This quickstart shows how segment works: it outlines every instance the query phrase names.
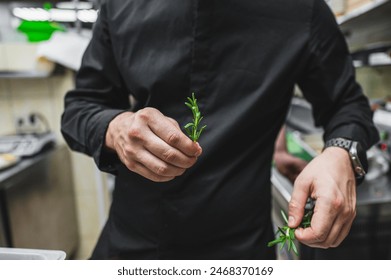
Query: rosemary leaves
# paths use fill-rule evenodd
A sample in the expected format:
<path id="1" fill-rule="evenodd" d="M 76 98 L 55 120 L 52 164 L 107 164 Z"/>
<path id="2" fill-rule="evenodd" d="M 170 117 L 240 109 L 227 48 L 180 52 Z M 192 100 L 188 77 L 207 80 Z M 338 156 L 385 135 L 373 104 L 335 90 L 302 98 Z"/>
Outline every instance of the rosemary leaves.
<path id="1" fill-rule="evenodd" d="M 271 247 L 280 244 L 280 249 L 281 251 L 286 243 L 288 251 L 294 250 L 292 251 L 299 257 L 299 253 L 297 248 L 294 242 L 295 238 L 295 228 L 290 228 L 288 225 L 288 220 L 284 212 L 284 211 L 281 210 L 281 214 L 286 224 L 282 227 L 278 227 L 278 229 L 275 235 L 280 234 L 277 238 L 273 240 L 268 243 L 268 247 Z M 305 214 L 299 227 L 304 228 L 310 227 L 313 210 L 308 210 Z"/>
<path id="2" fill-rule="evenodd" d="M 191 109 L 193 115 L 193 119 L 192 122 L 188 123 L 184 126 L 184 128 L 189 138 L 195 142 L 197 142 L 201 134 L 206 127 L 206 125 L 205 125 L 200 128 L 199 128 L 201 120 L 203 119 L 203 115 L 202 117 L 198 107 L 197 100 L 195 97 L 195 93 L 193 92 L 191 98 L 187 97 L 188 102 L 185 102 L 185 105 Z"/>

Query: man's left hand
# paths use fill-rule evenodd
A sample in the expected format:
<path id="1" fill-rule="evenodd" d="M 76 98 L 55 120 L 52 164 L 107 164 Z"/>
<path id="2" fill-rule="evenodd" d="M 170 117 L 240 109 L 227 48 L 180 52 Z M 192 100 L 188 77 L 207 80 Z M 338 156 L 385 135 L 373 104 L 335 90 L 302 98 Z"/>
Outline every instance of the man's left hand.
<path id="1" fill-rule="evenodd" d="M 356 187 L 355 179 L 348 152 L 338 147 L 329 147 L 321 154 L 311 161 L 297 178 L 295 182 L 291 200 L 289 204 L 289 227 L 294 228 L 298 227 L 303 217 L 305 206 L 308 196 L 317 201 L 314 209 L 314 213 L 312 217 L 311 226 L 305 229 L 301 228 L 296 229 L 295 233 L 297 240 L 306 245 L 313 247 L 322 248 L 337 247 L 345 238 L 348 234 L 356 214 Z"/>

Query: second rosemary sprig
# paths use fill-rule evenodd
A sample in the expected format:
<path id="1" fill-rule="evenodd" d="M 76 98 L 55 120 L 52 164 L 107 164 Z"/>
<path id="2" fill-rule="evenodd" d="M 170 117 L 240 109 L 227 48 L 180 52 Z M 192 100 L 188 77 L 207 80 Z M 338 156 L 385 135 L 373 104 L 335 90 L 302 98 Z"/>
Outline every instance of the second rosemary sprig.
<path id="1" fill-rule="evenodd" d="M 287 246 L 288 251 L 294 250 L 292 251 L 299 257 L 299 253 L 296 246 L 294 242 L 295 238 L 295 232 L 296 228 L 290 228 L 288 225 L 288 220 L 284 212 L 284 211 L 281 210 L 281 214 L 286 224 L 282 227 L 278 227 L 276 234 L 278 237 L 268 243 L 268 247 L 271 247 L 280 244 L 280 251 L 284 246 L 286 243 L 288 247 Z M 312 209 L 306 212 L 299 227 L 304 228 L 310 227 L 311 225 L 311 221 L 313 213 Z"/>

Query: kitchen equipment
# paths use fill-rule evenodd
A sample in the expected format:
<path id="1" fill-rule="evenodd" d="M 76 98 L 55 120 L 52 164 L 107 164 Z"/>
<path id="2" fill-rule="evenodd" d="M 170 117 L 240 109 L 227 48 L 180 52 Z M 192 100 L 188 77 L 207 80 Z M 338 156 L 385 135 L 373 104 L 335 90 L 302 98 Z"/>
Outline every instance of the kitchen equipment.
<path id="1" fill-rule="evenodd" d="M 33 249 L 11 248 L 1 248 L 0 246 L 0 260 L 64 260 L 66 257 L 66 253 L 62 251 L 58 250 L 41 250 Z"/>
<path id="2" fill-rule="evenodd" d="M 64 145 L 60 145 L 34 157 L 24 158 L 16 165 L 0 172 L 0 247 L 53 250 L 63 250 L 72 259 L 78 247 L 79 240 L 75 197 L 69 151 Z"/>
<path id="3" fill-rule="evenodd" d="M 20 161 L 20 159 L 19 157 L 14 155 L 15 154 L 4 153 L 6 154 L 0 154 L 0 171 L 4 169 L 6 169 L 10 167 L 15 165 L 16 164 Z"/>
<path id="4" fill-rule="evenodd" d="M 1 136 L 0 139 L 0 153 L 7 153 L 12 154 L 19 157 L 30 157 L 35 155 L 51 147 L 55 144 L 55 135 L 50 132 L 39 134 L 21 134 Z"/>

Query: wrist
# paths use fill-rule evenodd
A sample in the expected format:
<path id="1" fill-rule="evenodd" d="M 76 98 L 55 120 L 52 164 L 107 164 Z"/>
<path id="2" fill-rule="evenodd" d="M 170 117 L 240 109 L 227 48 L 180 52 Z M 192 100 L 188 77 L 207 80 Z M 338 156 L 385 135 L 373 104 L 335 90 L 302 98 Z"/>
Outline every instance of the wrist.
<path id="1" fill-rule="evenodd" d="M 119 135 L 121 128 L 120 130 L 121 125 L 124 121 L 129 122 L 129 117 L 130 117 L 135 113 L 131 112 L 125 112 L 118 115 L 110 121 L 110 122 L 107 128 L 105 136 L 105 147 L 110 150 L 115 151 L 115 139 L 116 135 Z"/>
<path id="2" fill-rule="evenodd" d="M 365 150 L 361 146 L 359 142 L 343 138 L 334 138 L 329 140 L 325 143 L 325 147 L 324 152 L 329 151 L 333 151 L 333 153 L 337 153 L 341 156 L 343 154 L 349 158 L 351 168 L 356 179 L 356 183 L 359 184 L 363 181 L 368 167 L 367 159 Z"/>
<path id="3" fill-rule="evenodd" d="M 333 159 L 335 163 L 336 163 L 340 166 L 344 166 L 348 169 L 345 170 L 351 170 L 354 177 L 354 172 L 349 154 L 349 152 L 342 148 L 338 147 L 327 147 L 323 150 L 322 154 L 326 154 L 329 158 Z"/>
<path id="4" fill-rule="evenodd" d="M 110 123 L 106 132 L 105 139 L 105 145 L 104 145 L 106 149 L 114 151 L 115 150 L 114 147 L 113 134 L 111 133 L 112 129 L 112 123 Z"/>
<path id="5" fill-rule="evenodd" d="M 345 161 L 350 163 L 350 159 L 349 152 L 344 149 L 343 148 L 330 146 L 325 148 L 322 153 L 326 153 L 339 160 Z"/>

